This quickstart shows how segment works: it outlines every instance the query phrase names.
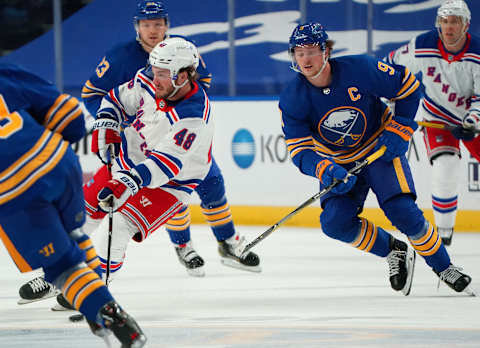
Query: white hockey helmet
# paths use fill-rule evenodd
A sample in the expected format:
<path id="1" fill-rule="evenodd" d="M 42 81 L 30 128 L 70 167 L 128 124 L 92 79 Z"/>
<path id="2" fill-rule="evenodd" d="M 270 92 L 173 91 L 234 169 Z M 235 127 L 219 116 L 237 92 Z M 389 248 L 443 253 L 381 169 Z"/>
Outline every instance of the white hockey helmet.
<path id="1" fill-rule="evenodd" d="M 466 3 L 462 0 L 445 0 L 443 4 L 439 7 L 437 11 L 436 26 L 438 29 L 440 26 L 440 20 L 449 16 L 454 16 L 461 17 L 464 24 L 470 23 L 471 17 L 471 13 Z"/>
<path id="2" fill-rule="evenodd" d="M 199 54 L 196 46 L 192 43 L 182 38 L 176 37 L 174 38 L 169 38 L 157 44 L 150 53 L 149 60 L 150 65 L 158 68 L 169 69 L 172 80 L 176 80 L 179 71 L 183 68 L 194 67 L 195 71 L 199 64 Z"/>

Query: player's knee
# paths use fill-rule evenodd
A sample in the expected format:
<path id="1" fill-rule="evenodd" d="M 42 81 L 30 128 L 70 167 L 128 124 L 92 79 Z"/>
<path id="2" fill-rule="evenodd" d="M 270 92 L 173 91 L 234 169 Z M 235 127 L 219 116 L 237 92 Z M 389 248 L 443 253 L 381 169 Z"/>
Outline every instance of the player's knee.
<path id="1" fill-rule="evenodd" d="M 223 199 L 225 195 L 225 189 L 223 177 L 221 175 L 217 176 L 208 177 L 204 180 L 201 183 L 196 189 L 201 201 L 203 206 L 208 207 L 213 202 L 217 202 Z"/>
<path id="2" fill-rule="evenodd" d="M 351 238 L 347 237 L 350 233 L 349 232 L 356 229 L 356 225 L 354 219 L 351 217 L 342 213 L 342 211 L 338 209 L 330 209 L 326 208 L 328 209 L 324 209 L 320 216 L 320 222 L 322 227 L 322 231 L 331 238 L 344 241 L 349 242 Z"/>
<path id="3" fill-rule="evenodd" d="M 425 219 L 422 212 L 417 205 L 412 195 L 408 194 L 402 194 L 391 198 L 382 205 L 382 209 L 387 217 L 395 227 L 408 236 L 414 235 L 423 229 L 425 223 Z"/>

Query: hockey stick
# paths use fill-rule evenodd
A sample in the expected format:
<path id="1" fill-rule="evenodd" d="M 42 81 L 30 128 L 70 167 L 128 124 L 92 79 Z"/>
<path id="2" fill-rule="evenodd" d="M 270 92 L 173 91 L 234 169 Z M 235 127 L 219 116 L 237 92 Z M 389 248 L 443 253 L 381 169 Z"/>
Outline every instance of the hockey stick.
<path id="1" fill-rule="evenodd" d="M 109 278 L 110 274 L 111 256 L 111 248 L 113 228 L 113 203 L 114 202 L 110 201 L 108 216 L 109 220 L 108 232 L 107 255 L 106 275 L 105 282 L 106 286 L 108 287 Z M 84 320 L 84 315 L 80 313 L 69 316 L 69 321 L 74 322 L 78 322 Z M 109 175 L 109 179 L 113 178 L 112 177 L 112 168 L 111 170 L 112 165 L 111 160 L 110 153 L 108 153 L 108 160 L 107 167 Z"/>
<path id="2" fill-rule="evenodd" d="M 443 129 L 449 131 L 451 131 L 455 129 L 457 127 L 452 125 L 444 123 L 440 123 L 424 121 L 417 121 L 416 123 L 420 126 L 430 128 Z M 480 130 L 464 128 L 467 130 L 471 131 L 476 134 L 480 133 Z"/>
<path id="3" fill-rule="evenodd" d="M 241 255 L 244 256 L 247 252 L 277 229 L 292 217 L 297 214 L 305 208 L 310 205 L 329 192 L 338 184 L 341 182 L 336 180 L 331 184 L 325 188 L 320 191 L 303 203 L 264 232 L 261 234 L 251 242 L 246 245 Z M 386 152 L 386 147 L 382 146 L 381 148 L 369 156 L 364 160 L 360 162 L 348 172 L 349 176 L 355 174 L 368 165 L 382 156 Z"/>

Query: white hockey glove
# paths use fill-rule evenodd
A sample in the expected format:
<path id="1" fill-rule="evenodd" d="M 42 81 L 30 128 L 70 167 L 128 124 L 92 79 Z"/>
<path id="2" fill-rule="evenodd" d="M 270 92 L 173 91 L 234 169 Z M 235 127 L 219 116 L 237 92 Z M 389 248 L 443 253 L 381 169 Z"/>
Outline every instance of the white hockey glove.
<path id="1" fill-rule="evenodd" d="M 468 113 L 464 116 L 463 121 L 462 123 L 464 128 L 469 129 L 475 131 L 480 131 L 480 110 L 478 109 L 470 109 Z"/>
<path id="2" fill-rule="evenodd" d="M 110 115 L 101 113 L 97 115 L 97 118 L 93 124 L 92 143 L 92 152 L 96 154 L 104 164 L 110 163 L 112 159 L 116 158 L 119 154 L 121 142 L 120 131 L 120 125 L 118 121 Z"/>
<path id="3" fill-rule="evenodd" d="M 99 192 L 97 196 L 99 202 L 99 206 L 101 210 L 108 212 L 109 208 L 112 207 L 113 211 L 117 211 L 130 197 L 134 195 L 140 190 L 142 181 L 140 177 L 135 172 L 122 170 L 113 174 L 112 179 L 108 181 L 106 185 Z"/>

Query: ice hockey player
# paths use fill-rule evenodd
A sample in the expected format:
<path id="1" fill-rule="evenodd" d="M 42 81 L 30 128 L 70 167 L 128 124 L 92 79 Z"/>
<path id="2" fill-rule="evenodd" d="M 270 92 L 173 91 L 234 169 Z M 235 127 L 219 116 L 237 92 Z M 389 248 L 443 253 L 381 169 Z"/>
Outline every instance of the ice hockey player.
<path id="1" fill-rule="evenodd" d="M 424 128 L 423 133 L 428 157 L 432 166 L 432 204 L 436 226 L 445 245 L 451 245 L 457 210 L 458 194 L 461 172 L 459 143 L 463 143 L 465 147 L 476 160 L 480 162 L 480 137 L 476 136 L 480 130 L 480 38 L 467 32 L 472 18 L 469 8 L 463 0 L 446 0 L 438 9 L 435 24 L 436 28 L 414 38 L 406 45 L 390 53 L 385 60 L 393 66 L 405 66 L 414 74 L 421 73 L 425 92 L 416 119 L 453 126 L 452 130 L 432 128 Z"/>
<path id="2" fill-rule="evenodd" d="M 100 277 L 100 263 L 89 237 L 82 232 L 81 228 L 85 221 L 82 186 L 82 173 L 78 159 L 70 146 L 70 142 L 76 142 L 85 135 L 84 116 L 77 99 L 67 94 L 60 94 L 54 86 L 32 73 L 12 64 L 0 64 L 0 238 L 20 271 L 27 272 L 39 268 L 43 269 L 46 281 L 55 285 L 75 308 L 85 315 L 93 333 L 103 337 L 111 330 L 124 347 L 143 347 L 147 339 L 134 319 L 127 314 L 114 299 Z"/>
<path id="3" fill-rule="evenodd" d="M 330 192 L 321 197 L 322 212 L 320 218 L 322 229 L 325 234 L 359 249 L 386 259 L 390 270 L 390 282 L 393 289 L 406 295 L 410 293 L 414 269 L 415 253 L 407 244 L 360 215 L 368 192 L 372 190 L 386 216 L 397 229 L 408 237 L 410 243 L 418 254 L 422 256 L 438 277 L 458 293 L 464 291 L 471 281 L 470 277 L 451 264 L 449 256 L 435 228 L 425 218 L 415 202 L 416 195 L 414 185 L 405 154 L 410 139 L 417 126 L 413 120 L 419 103 L 419 82 L 408 69 L 396 70 L 389 65 L 365 55 L 347 56 L 330 59 L 333 43 L 320 23 L 311 22 L 297 26 L 290 37 L 289 46 L 293 69 L 298 72 L 280 96 L 279 106 L 282 113 L 282 127 L 293 162 L 302 173 L 319 179 L 322 190 L 334 182 L 339 182 Z M 360 160 L 382 146 L 387 147 L 384 155 L 365 168 L 358 175 L 349 175 L 347 171 L 353 167 L 356 161 Z M 395 114 L 381 101 L 381 97 L 395 101 Z"/>

